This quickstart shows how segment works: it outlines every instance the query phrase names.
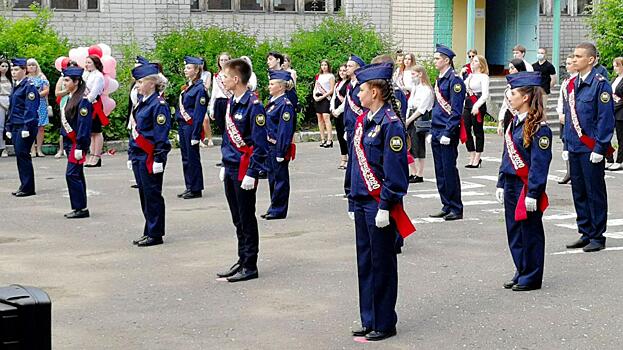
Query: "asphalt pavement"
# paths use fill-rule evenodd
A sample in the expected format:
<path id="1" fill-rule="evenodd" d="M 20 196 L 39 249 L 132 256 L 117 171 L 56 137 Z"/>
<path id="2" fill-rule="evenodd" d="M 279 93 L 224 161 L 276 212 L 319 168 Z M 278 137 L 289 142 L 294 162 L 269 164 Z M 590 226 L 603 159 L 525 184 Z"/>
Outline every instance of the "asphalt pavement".
<path id="1" fill-rule="evenodd" d="M 495 200 L 495 186 L 502 147 L 501 137 L 487 134 L 483 166 L 479 169 L 463 169 L 467 161 L 464 146 L 460 146 L 459 169 L 463 186 L 464 220 L 449 223 L 427 217 L 440 209 L 429 151 L 424 183 L 411 185 L 404 204 L 418 231 L 408 239 L 399 260 L 398 335 L 379 344 L 355 342 L 349 331 L 359 325 L 354 228 L 346 213 L 346 201 L 342 196 L 343 170 L 338 170 L 339 150 L 319 148 L 317 143 L 299 143 L 297 159 L 290 165 L 292 191 L 288 219 L 267 222 L 258 218 L 260 230 L 259 279 L 235 284 L 217 281 L 215 273 L 226 269 L 237 259 L 235 233 L 215 164 L 220 158 L 219 147 L 201 149 L 206 188 L 202 199 L 182 200 L 175 196 L 184 190 L 179 149 L 171 152 L 165 173 L 166 233 L 164 245 L 147 248 L 134 247 L 130 241 L 142 234 L 143 221 L 138 197 L 124 154 L 103 157 L 103 167 L 86 169 L 90 219 L 67 220 L 62 215 L 70 210 L 64 175 L 66 160 L 49 157 L 34 159 L 38 195 L 26 198 L 15 198 L 10 195 L 18 186 L 15 158 L 0 158 L 0 286 L 16 283 L 44 288 L 53 300 L 53 341 L 55 349 L 495 349 L 623 349 L 623 208 L 619 203 L 623 180 L 623 172 L 607 172 L 609 215 L 607 250 L 596 253 L 565 249 L 565 244 L 578 238 L 570 186 L 555 183 L 564 173 L 560 140 L 554 140 L 554 157 L 547 186 L 551 205 L 545 214 L 546 252 L 544 284 L 540 291 L 518 292 L 502 289 L 502 283 L 513 276 L 513 265 L 507 245 L 502 208 Z M 257 217 L 269 206 L 268 183 L 262 179 L 258 194 Z"/>

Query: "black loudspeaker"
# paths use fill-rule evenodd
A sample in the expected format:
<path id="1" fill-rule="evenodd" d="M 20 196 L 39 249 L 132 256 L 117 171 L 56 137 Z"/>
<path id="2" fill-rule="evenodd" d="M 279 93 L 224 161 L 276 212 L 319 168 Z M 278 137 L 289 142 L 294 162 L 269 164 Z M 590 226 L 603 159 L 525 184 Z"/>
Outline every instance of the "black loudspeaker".
<path id="1" fill-rule="evenodd" d="M 18 285 L 11 285 L 7 287 L 0 287 L 0 350 L 47 350 L 51 349 L 51 302 L 49 296 L 42 290 L 38 288 Z"/>

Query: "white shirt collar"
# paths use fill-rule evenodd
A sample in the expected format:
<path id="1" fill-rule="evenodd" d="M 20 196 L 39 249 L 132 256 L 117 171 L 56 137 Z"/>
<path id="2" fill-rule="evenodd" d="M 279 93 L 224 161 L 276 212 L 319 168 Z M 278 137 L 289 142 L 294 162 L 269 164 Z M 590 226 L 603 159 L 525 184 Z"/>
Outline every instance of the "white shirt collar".
<path id="1" fill-rule="evenodd" d="M 143 97 L 142 102 L 144 102 L 148 100 L 154 93 L 153 91 L 152 93 L 148 95 Z"/>
<path id="2" fill-rule="evenodd" d="M 368 122 L 369 120 L 370 122 L 383 107 L 382 105 L 380 108 L 375 111 L 374 112 L 370 111 L 369 112 L 367 115 Z"/>
<path id="3" fill-rule="evenodd" d="M 581 75 L 580 78 L 582 81 L 585 81 L 588 76 L 590 75 L 591 71 L 590 71 L 584 75 Z"/>
<path id="4" fill-rule="evenodd" d="M 451 66 L 447 67 L 442 73 L 441 71 L 439 77 L 441 78 L 445 77 L 446 73 L 451 69 Z"/>
<path id="5" fill-rule="evenodd" d="M 242 95 L 238 96 L 234 96 L 233 99 L 235 103 L 239 103 L 241 99 L 244 96 L 244 92 Z"/>
<path id="6" fill-rule="evenodd" d="M 524 121 L 526 118 L 528 114 L 528 112 L 525 112 L 518 115 L 518 123 Z"/>
<path id="7" fill-rule="evenodd" d="M 283 93 L 279 95 L 274 97 L 271 97 L 270 102 L 271 100 L 271 102 L 276 100 L 280 97 L 286 94 L 284 93 Z"/>

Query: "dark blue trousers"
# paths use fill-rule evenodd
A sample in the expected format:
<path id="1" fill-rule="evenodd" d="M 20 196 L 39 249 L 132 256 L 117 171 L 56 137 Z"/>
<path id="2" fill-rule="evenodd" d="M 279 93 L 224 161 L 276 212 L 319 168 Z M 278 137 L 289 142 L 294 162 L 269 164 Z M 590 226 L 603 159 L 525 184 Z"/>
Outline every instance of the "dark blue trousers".
<path id="1" fill-rule="evenodd" d="M 347 197 L 350 195 L 351 181 L 351 175 L 353 164 L 354 159 L 353 146 L 353 142 L 354 132 L 347 132 L 347 138 L 346 143 L 347 141 L 348 155 L 347 164 L 345 172 L 344 186 L 344 190 Z M 348 212 L 354 212 L 354 204 L 352 200 L 348 197 Z"/>
<path id="2" fill-rule="evenodd" d="M 463 214 L 463 206 L 461 198 L 461 186 L 459 174 L 456 164 L 458 153 L 458 138 L 452 138 L 449 145 L 441 145 L 438 138 L 433 135 L 431 146 L 434 162 L 436 181 L 442 204 L 442 211 L 448 213 Z"/>
<path id="3" fill-rule="evenodd" d="M 12 132 L 12 138 L 15 152 L 20 183 L 19 191 L 28 193 L 35 192 L 35 179 L 34 170 L 30 153 L 31 148 L 36 138 L 37 132 L 37 129 L 36 123 L 34 127 L 29 128 L 24 125 L 17 127 L 14 126 Z M 28 138 L 22 138 L 21 133 L 24 130 L 28 130 L 30 134 Z"/>
<path id="4" fill-rule="evenodd" d="M 287 215 L 290 190 L 289 169 L 289 161 L 285 160 L 281 162 L 277 162 L 276 157 L 276 150 L 274 146 L 269 147 L 269 157 L 268 161 L 269 169 L 268 174 L 269 187 L 271 199 L 271 204 L 267 212 L 267 213 L 277 217 L 286 217 Z"/>
<path id="5" fill-rule="evenodd" d="M 523 185 L 523 183 L 518 176 L 505 175 L 504 199 L 505 215 L 508 242 L 513 261 L 516 267 L 516 272 L 513 279 L 517 284 L 538 287 L 542 286 L 542 281 L 544 266 L 545 244 L 545 238 L 542 220 L 543 214 L 539 211 L 529 212 L 527 220 L 519 221 L 515 221 L 515 211 Z"/>
<path id="6" fill-rule="evenodd" d="M 163 173 L 155 174 L 149 174 L 147 169 L 145 160 L 141 159 L 132 159 L 132 165 L 133 171 L 138 188 L 142 211 L 146 221 L 144 228 L 143 235 L 155 238 L 161 237 L 165 235 L 165 203 L 162 195 Z"/>
<path id="7" fill-rule="evenodd" d="M 193 126 L 189 125 L 185 123 L 180 123 L 178 131 L 179 135 L 179 142 L 182 160 L 183 170 L 186 189 L 195 192 L 201 192 L 204 188 L 202 168 L 200 154 L 200 148 L 199 144 L 195 145 L 191 145 L 192 132 Z"/>
<path id="8" fill-rule="evenodd" d="M 225 135 L 225 121 L 227 106 L 228 98 L 216 98 L 214 105 L 214 113 L 213 117 L 217 126 L 223 135 Z"/>
<path id="9" fill-rule="evenodd" d="M 375 219 L 378 209 L 378 204 L 373 198 L 367 201 L 354 201 L 357 256 L 360 309 L 362 326 L 379 331 L 388 331 L 396 327 L 397 315 L 395 311 L 398 284 L 397 261 L 395 246 L 396 229 L 393 223 L 384 228 L 376 228 Z"/>
<path id="10" fill-rule="evenodd" d="M 594 164 L 589 161 L 590 153 L 581 153 L 569 152 L 569 167 L 574 205 L 576 210 L 578 230 L 581 235 L 583 240 L 605 243 L 606 239 L 603 235 L 606 231 L 608 206 L 606 185 L 604 177 L 604 161 Z"/>
<path id="11" fill-rule="evenodd" d="M 242 181 L 238 181 L 238 169 L 226 167 L 224 183 L 225 192 L 232 218 L 233 223 L 236 228 L 236 232 L 238 240 L 238 251 L 239 261 L 242 266 L 251 269 L 257 269 L 257 260 L 259 249 L 259 231 L 256 216 L 256 198 L 257 186 L 252 190 L 243 190 L 240 186 Z"/>
<path id="12" fill-rule="evenodd" d="M 87 200 L 86 183 L 83 165 L 72 163 L 68 161 L 65 175 L 70 199 L 71 207 L 72 210 L 78 210 L 87 208 Z M 69 155 L 71 150 L 71 145 L 64 144 L 66 154 Z"/>

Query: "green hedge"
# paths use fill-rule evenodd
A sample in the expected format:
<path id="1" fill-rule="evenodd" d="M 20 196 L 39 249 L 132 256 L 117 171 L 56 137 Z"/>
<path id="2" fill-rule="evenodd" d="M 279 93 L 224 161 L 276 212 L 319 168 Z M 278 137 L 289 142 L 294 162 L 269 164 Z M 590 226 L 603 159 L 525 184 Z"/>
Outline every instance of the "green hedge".
<path id="1" fill-rule="evenodd" d="M 592 16 L 587 16 L 586 21 L 590 28 L 592 37 L 595 41 L 600 52 L 600 63 L 612 72 L 612 65 L 613 59 L 623 55 L 623 42 L 622 38 L 623 18 L 623 5 L 620 0 L 601 0 L 592 7 Z"/>

